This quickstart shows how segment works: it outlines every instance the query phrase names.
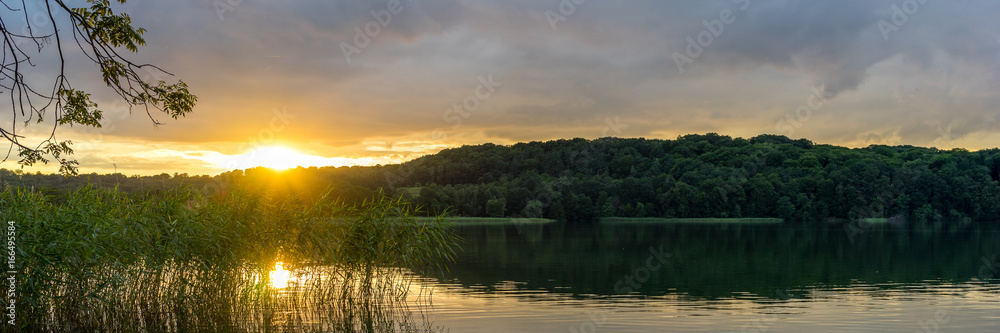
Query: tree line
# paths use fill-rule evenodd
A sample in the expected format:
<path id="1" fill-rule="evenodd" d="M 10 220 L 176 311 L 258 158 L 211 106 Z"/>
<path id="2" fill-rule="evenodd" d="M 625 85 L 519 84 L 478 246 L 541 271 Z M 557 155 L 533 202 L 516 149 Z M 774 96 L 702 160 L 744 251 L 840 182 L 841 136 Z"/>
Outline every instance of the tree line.
<path id="1" fill-rule="evenodd" d="M 473 145 L 443 150 L 402 164 L 366 167 L 304 168 L 282 171 L 259 168 L 227 172 L 213 177 L 177 175 L 114 178 L 120 188 L 134 190 L 170 184 L 212 192 L 248 189 L 282 195 L 318 195 L 332 188 L 333 194 L 348 202 L 364 202 L 380 192 L 402 196 L 424 207 L 425 212 L 488 217 L 540 217 L 586 223 L 601 217 L 727 218 L 777 217 L 795 221 L 882 218 L 920 223 L 948 221 L 1000 221 L 1000 148 L 973 152 L 963 149 L 942 150 L 922 147 L 873 145 L 865 148 L 846 148 L 776 135 L 762 135 L 747 139 L 710 133 L 685 135 L 673 140 L 632 138 L 568 139 L 520 143 L 508 146 L 491 144 Z M 107 175 L 85 175 L 74 177 L 38 175 L 20 175 L 21 184 L 38 184 L 54 189 L 76 186 L 87 178 L 107 184 L 113 180 Z M 18 174 L 0 173 L 0 182 L 16 186 Z"/>

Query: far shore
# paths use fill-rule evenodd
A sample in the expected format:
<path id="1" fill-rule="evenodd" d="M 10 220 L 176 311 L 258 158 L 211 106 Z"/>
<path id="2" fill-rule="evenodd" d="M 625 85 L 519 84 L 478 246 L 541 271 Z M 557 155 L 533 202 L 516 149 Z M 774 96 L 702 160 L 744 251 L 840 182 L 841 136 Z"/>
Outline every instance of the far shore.
<path id="1" fill-rule="evenodd" d="M 535 218 L 505 218 L 483 217 L 454 217 L 443 217 L 446 221 L 455 225 L 510 225 L 533 224 L 547 224 L 557 222 L 553 219 Z M 417 217 L 417 221 L 433 221 L 435 217 Z"/>
<path id="2" fill-rule="evenodd" d="M 783 219 L 779 218 L 631 218 L 609 217 L 600 219 L 600 224 L 779 224 L 783 223 Z"/>

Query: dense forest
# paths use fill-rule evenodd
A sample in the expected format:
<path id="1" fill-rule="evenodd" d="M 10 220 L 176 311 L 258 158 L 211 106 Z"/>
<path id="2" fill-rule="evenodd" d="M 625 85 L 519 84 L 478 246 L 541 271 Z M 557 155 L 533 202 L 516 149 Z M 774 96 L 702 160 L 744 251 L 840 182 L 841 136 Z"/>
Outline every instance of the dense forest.
<path id="1" fill-rule="evenodd" d="M 448 213 L 461 216 L 540 217 L 586 223 L 601 217 L 731 218 L 748 217 L 777 217 L 792 221 L 819 221 L 829 219 L 887 218 L 891 221 L 916 223 L 976 221 L 994 223 L 1000 220 L 1000 148 L 973 152 L 962 149 L 943 150 L 910 146 L 873 146 L 852 149 L 773 135 L 763 135 L 747 139 L 709 133 L 704 135 L 684 135 L 675 140 L 604 138 L 592 140 L 579 139 L 521 143 L 510 146 L 487 144 L 448 149 L 398 165 L 363 167 L 301 168 L 281 171 L 259 168 L 227 172 L 213 177 L 163 174 L 158 176 L 84 175 L 67 178 L 58 175 L 20 174 L 0 169 L 0 182 L 7 185 L 32 187 L 55 194 L 87 183 L 141 194 L 182 185 L 211 194 L 239 189 L 268 192 L 278 195 L 314 196 L 327 191 L 349 203 L 361 202 L 380 192 L 403 196 L 423 206 L 428 214 Z"/>

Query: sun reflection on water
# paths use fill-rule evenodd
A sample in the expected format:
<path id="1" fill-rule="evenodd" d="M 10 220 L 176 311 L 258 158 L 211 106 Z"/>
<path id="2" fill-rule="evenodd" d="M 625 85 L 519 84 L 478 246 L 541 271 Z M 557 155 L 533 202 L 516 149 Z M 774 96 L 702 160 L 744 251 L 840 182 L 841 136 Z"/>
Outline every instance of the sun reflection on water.
<path id="1" fill-rule="evenodd" d="M 288 287 L 289 282 L 292 281 L 289 271 L 285 270 L 282 262 L 277 262 L 275 265 L 275 269 L 269 273 L 269 276 L 271 287 L 277 289 L 282 289 Z"/>

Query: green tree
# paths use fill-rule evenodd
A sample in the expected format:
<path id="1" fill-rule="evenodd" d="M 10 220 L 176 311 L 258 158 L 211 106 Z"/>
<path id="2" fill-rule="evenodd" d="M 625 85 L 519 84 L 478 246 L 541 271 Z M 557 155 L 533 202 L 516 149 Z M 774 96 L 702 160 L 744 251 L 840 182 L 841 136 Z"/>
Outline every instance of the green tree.
<path id="1" fill-rule="evenodd" d="M 566 213 L 567 220 L 580 223 L 593 221 L 595 217 L 595 208 L 592 200 L 589 196 L 581 194 L 572 193 L 569 197 L 569 209 Z"/>
<path id="2" fill-rule="evenodd" d="M 666 200 L 664 209 L 667 213 L 668 217 L 677 217 L 684 218 L 697 217 L 696 212 L 699 210 L 695 206 L 699 203 L 695 201 L 696 191 L 694 187 L 682 182 L 678 182 L 674 187 L 667 192 L 665 198 Z"/>
<path id="3" fill-rule="evenodd" d="M 778 194 L 773 184 L 768 179 L 761 174 L 758 174 L 749 180 L 746 186 L 747 192 L 747 197 L 750 205 L 747 210 L 748 215 L 752 217 L 771 217 Z"/>
<path id="4" fill-rule="evenodd" d="M 537 200 L 530 200 L 522 211 L 522 215 L 527 218 L 539 218 L 543 216 L 543 205 L 541 201 Z"/>
<path id="5" fill-rule="evenodd" d="M 599 214 L 601 218 L 602 217 L 614 217 L 616 213 L 616 210 L 614 204 L 611 200 L 606 200 L 602 206 Z"/>
<path id="6" fill-rule="evenodd" d="M 486 210 L 487 214 L 491 217 L 504 217 L 506 210 L 506 198 L 495 198 L 487 201 Z"/>
<path id="7" fill-rule="evenodd" d="M 565 212 L 563 204 L 560 200 L 555 200 L 549 208 L 548 214 L 548 218 L 556 220 L 561 220 L 559 221 L 565 220 Z"/>
<path id="8" fill-rule="evenodd" d="M 782 196 L 782 197 L 778 199 L 775 212 L 778 217 L 787 220 L 789 220 L 793 218 L 795 214 L 795 208 L 790 197 L 786 196 Z"/>
<path id="9" fill-rule="evenodd" d="M 101 128 L 104 111 L 92 100 L 89 92 L 76 88 L 69 75 L 73 72 L 67 69 L 69 59 L 87 58 L 99 67 L 103 83 L 116 93 L 130 107 L 142 107 L 154 125 L 161 124 L 154 116 L 154 112 L 161 112 L 174 119 L 184 116 L 193 111 L 197 97 L 189 92 L 183 80 L 171 85 L 157 78 L 163 75 L 173 75 L 156 66 L 132 62 L 121 55 L 123 50 L 136 53 L 145 42 L 142 36 L 146 29 L 134 27 L 128 15 L 114 11 L 110 0 L 87 0 L 88 7 L 72 7 L 63 0 L 43 1 L 43 8 L 36 9 L 24 2 L 19 2 L 23 7 L 13 7 L 18 3 L 5 3 L 5 7 L 10 13 L 0 13 L 0 25 L 4 39 L 3 63 L 0 67 L 0 76 L 10 80 L 0 86 L 0 91 L 10 95 L 12 121 L 8 128 L 0 127 L 0 136 L 18 151 L 19 163 L 28 167 L 40 162 L 47 165 L 50 158 L 58 161 L 62 174 L 76 174 L 78 162 L 67 157 L 74 153 L 70 140 L 56 140 L 56 127 L 78 125 Z M 40 142 L 34 142 L 20 134 L 31 124 L 49 122 L 52 127 L 50 134 Z M 22 31 L 12 30 L 13 27 L 23 27 Z M 52 78 L 47 83 L 39 78 Z M 123 5 L 126 0 L 115 0 Z M 85 56 L 79 58 L 77 51 Z"/>

